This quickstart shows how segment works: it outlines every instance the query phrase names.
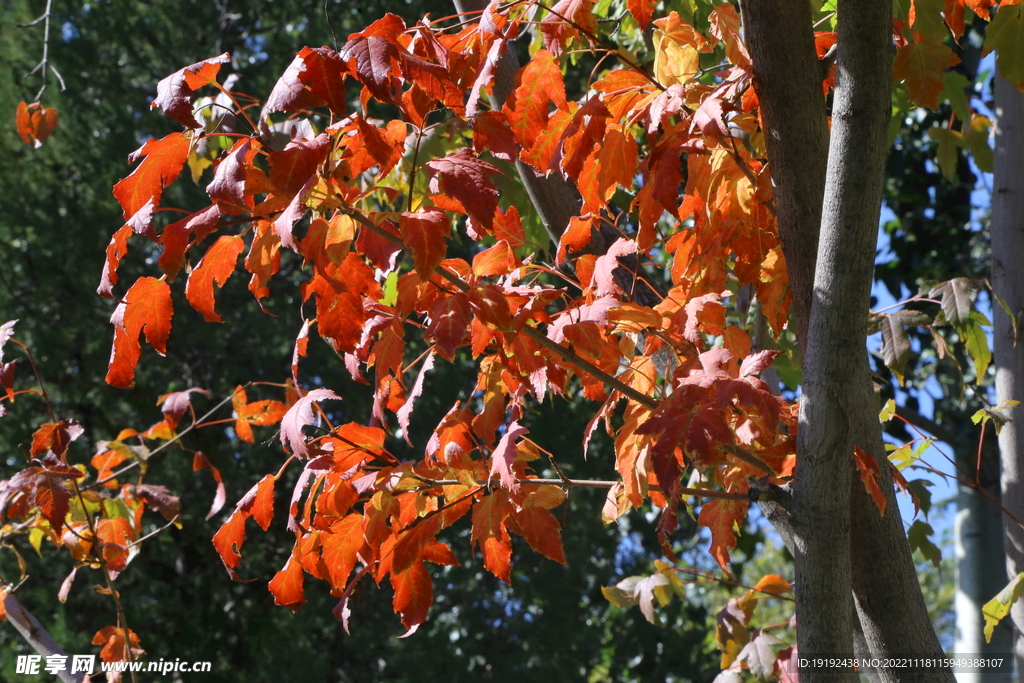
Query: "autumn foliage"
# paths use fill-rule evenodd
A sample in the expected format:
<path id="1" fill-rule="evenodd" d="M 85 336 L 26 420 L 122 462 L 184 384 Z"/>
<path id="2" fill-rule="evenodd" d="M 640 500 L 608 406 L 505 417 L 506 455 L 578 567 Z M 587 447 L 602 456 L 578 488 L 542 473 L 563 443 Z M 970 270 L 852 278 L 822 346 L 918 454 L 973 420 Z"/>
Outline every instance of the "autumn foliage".
<path id="1" fill-rule="evenodd" d="M 482 14 L 409 24 L 390 14 L 350 37 L 340 49 L 304 48 L 263 102 L 220 85 L 228 54 L 188 66 L 160 81 L 153 104 L 183 129 L 145 143 L 129 158 L 135 169 L 113 188 L 124 218 L 108 245 L 99 294 L 117 299 L 108 383 L 130 389 L 145 344 L 163 356 L 173 333 L 173 287 L 206 322 L 221 322 L 216 293 L 241 269 L 261 307 L 284 258 L 302 262 L 301 327 L 276 396 L 251 400 L 246 387 L 231 396 L 237 437 L 252 443 L 255 429 L 277 425 L 286 457 L 240 499 L 212 541 L 232 578 L 243 575 L 246 533 L 281 520 L 294 545 L 289 559 L 268 585 L 277 605 L 299 609 L 307 577 L 326 581 L 339 601 L 335 614 L 348 624 L 348 598 L 360 580 L 389 581 L 403 626 L 412 631 L 426 619 L 432 601 L 431 566 L 459 564 L 439 533 L 465 522 L 488 571 L 510 583 L 513 535 L 550 560 L 565 562 L 556 510 L 574 483 L 558 475 L 557 458 L 523 422 L 528 402 L 583 396 L 592 404 L 592 419 L 581 439 L 584 454 L 596 429 L 605 428 L 614 446 L 614 471 L 603 513 L 606 523 L 650 503 L 662 510 L 658 529 L 668 559 L 680 504 L 698 507 L 698 523 L 710 530 L 710 553 L 727 575 L 752 483 L 783 483 L 793 474 L 797 407 L 760 376 L 794 346 L 787 332 L 789 294 L 751 65 L 732 3 L 654 19 L 652 0 L 629 0 L 628 28 L 653 28 L 653 53 L 642 62 L 608 44 L 590 2 L 561 1 L 549 8 L 535 2 L 492 3 Z M 175 521 L 178 501 L 160 486 L 123 483 L 123 466 L 138 457 L 128 439 L 173 440 L 190 405 L 189 391 L 163 398 L 164 420 L 145 432 L 124 432 L 91 461 L 98 483 L 81 502 L 99 522 L 65 524 L 70 498 L 87 475 L 63 457 L 78 425 L 54 421 L 35 434 L 31 465 L 6 484 L 4 501 L 9 519 L 37 510 L 78 560 L 100 566 L 88 544 L 101 543 L 104 567 L 113 579 L 137 547 L 144 508 Z M 916 104 L 936 107 L 943 92 L 943 71 L 958 59 L 945 43 L 964 34 L 965 2 L 950 0 L 940 9 L 915 2 L 894 24 L 896 72 Z M 529 218 L 533 208 L 512 203 L 502 189 L 515 180 L 517 162 L 522 173 L 567 178 L 578 192 L 578 210 L 549 252 Z M 437 363 L 474 363 L 477 381 L 436 427 L 428 441 L 396 450 L 388 435 L 408 436 L 412 413 Z M 373 391 L 373 412 L 358 423 L 334 424 L 330 404 L 343 398 L 329 388 L 312 386 L 303 365 L 311 335 L 330 345 L 353 378 Z M 163 192 L 189 168 L 205 187 L 208 203 L 186 208 L 165 206 Z M 512 40 L 531 41 L 531 54 L 502 102 L 494 79 Z M 887 363 L 897 369 L 906 356 L 904 327 L 931 320 L 876 317 L 889 330 Z M 156 271 L 125 286 L 118 279 L 120 263 L 135 252 L 158 254 Z M 1022 22 L 1019 4 L 998 11 L 985 49 L 1000 48 Z M 38 145 L 52 128 L 44 109 L 28 109 L 18 131 Z M 981 323 L 955 306 L 959 280 L 933 296 L 952 302 L 946 321 L 972 331 Z M 275 510 L 275 488 L 288 467 L 301 469 L 285 510 Z M 785 593 L 783 580 L 770 576 L 739 606 L 748 620 L 758 595 Z M 667 579 L 617 595 L 650 608 L 655 588 L 675 585 Z M 855 456 L 868 491 L 878 490 L 871 458 Z M 230 103 L 231 113 L 197 102 L 204 91 Z M 817 36 L 823 59 L 835 36 L 827 29 Z M 974 14 L 985 18 L 992 2 L 967 1 Z M 193 467 L 222 475 L 199 453 Z M 579 50 L 600 58 L 581 71 Z M 131 514 L 114 516 L 110 500 L 122 502 Z M 956 135 L 988 126 L 970 119 Z M 97 644 L 125 638 L 113 628 Z M 541 477 L 551 463 L 559 479 Z"/>

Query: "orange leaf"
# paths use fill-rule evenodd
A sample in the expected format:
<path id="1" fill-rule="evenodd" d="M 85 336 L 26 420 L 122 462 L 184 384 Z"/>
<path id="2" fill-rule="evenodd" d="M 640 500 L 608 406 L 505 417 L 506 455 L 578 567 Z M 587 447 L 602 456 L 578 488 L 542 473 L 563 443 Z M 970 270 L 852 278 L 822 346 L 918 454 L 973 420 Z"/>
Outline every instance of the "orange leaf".
<path id="1" fill-rule="evenodd" d="M 94 634 L 91 644 L 104 646 L 100 653 L 100 658 L 105 662 L 124 661 L 137 658 L 146 653 L 141 649 L 139 637 L 129 628 L 126 639 L 124 628 L 108 626 Z M 129 642 L 131 649 L 130 657 L 128 650 Z"/>
<path id="2" fill-rule="evenodd" d="M 475 255 L 472 264 L 473 275 L 479 277 L 506 275 L 519 266 L 519 262 L 514 252 L 508 242 L 504 240 L 500 240 L 493 246 Z"/>
<path id="3" fill-rule="evenodd" d="M 232 575 L 234 575 L 233 569 L 242 561 L 240 551 L 245 541 L 245 521 L 249 515 L 236 509 L 226 523 L 225 522 L 211 540 L 222 560 Z"/>
<path id="4" fill-rule="evenodd" d="M 110 519 L 103 519 L 98 522 L 96 529 L 96 536 L 102 544 L 102 552 L 105 562 L 107 571 L 112 581 L 124 568 L 133 555 L 129 548 L 130 544 L 137 540 L 137 534 L 126 517 L 117 517 Z"/>
<path id="5" fill-rule="evenodd" d="M 113 298 L 112 288 L 120 280 L 116 272 L 122 259 L 128 252 L 128 240 L 133 232 L 131 226 L 127 224 L 114 233 L 109 244 L 106 249 L 106 257 L 101 277 L 101 282 L 97 289 L 97 293 L 106 298 Z"/>
<path id="6" fill-rule="evenodd" d="M 151 103 L 151 108 L 160 107 L 164 114 L 187 128 L 202 128 L 201 124 L 194 118 L 192 97 L 195 90 L 205 85 L 215 83 L 221 64 L 230 61 L 229 54 L 225 54 L 190 65 L 161 80 L 157 85 L 157 96 Z"/>
<path id="7" fill-rule="evenodd" d="M 267 531 L 272 520 L 274 509 L 274 490 L 276 479 L 273 475 L 268 474 L 255 485 L 245 497 L 239 501 L 238 508 L 245 514 L 252 517 L 263 530 Z"/>
<path id="8" fill-rule="evenodd" d="M 570 252 L 578 252 L 590 244 L 593 227 L 593 218 L 573 216 L 566 231 L 561 236 L 555 263 L 562 264 Z M 580 281 L 581 286 L 586 287 L 590 283 Z"/>
<path id="9" fill-rule="evenodd" d="M 197 267 L 190 273 L 186 286 L 185 295 L 190 304 L 203 315 L 205 322 L 222 322 L 221 316 L 215 312 L 214 283 L 222 288 L 234 271 L 238 258 L 245 246 L 243 238 L 237 235 L 229 236 L 223 235 L 209 248 Z"/>
<path id="10" fill-rule="evenodd" d="M 613 125 L 608 128 L 597 156 L 599 167 L 598 179 L 600 196 L 606 201 L 610 200 L 615 191 L 617 184 L 629 192 L 632 188 L 638 161 L 638 146 L 634 137 L 619 126 Z"/>
<path id="11" fill-rule="evenodd" d="M 552 9 L 551 13 L 540 24 L 543 37 L 544 46 L 554 54 L 561 54 L 562 48 L 568 45 L 578 35 L 578 31 L 568 22 L 572 22 L 591 35 L 597 34 L 597 23 L 593 11 L 594 0 L 560 0 Z"/>
<path id="12" fill-rule="evenodd" d="M 646 30 L 647 26 L 652 18 L 655 4 L 654 0 L 627 0 L 627 7 L 630 13 L 635 19 L 642 30 Z"/>
<path id="13" fill-rule="evenodd" d="M 306 235 L 300 243 L 301 250 L 305 258 L 304 263 L 312 261 L 322 276 L 328 273 L 331 265 L 338 265 L 342 263 L 347 255 L 355 236 L 355 222 L 350 216 L 339 214 L 329 222 L 322 218 L 315 218 L 311 223 Z"/>
<path id="14" fill-rule="evenodd" d="M 251 425 L 268 426 L 280 422 L 287 410 L 287 406 L 283 402 L 272 400 L 265 400 L 248 403 L 245 391 L 237 390 L 232 398 L 232 402 L 236 418 L 235 431 L 239 438 L 248 443 L 255 443 Z"/>
<path id="15" fill-rule="evenodd" d="M 729 567 L 730 558 L 729 551 L 736 546 L 736 533 L 746 515 L 748 507 L 748 501 L 715 499 L 707 503 L 702 507 L 698 520 L 698 524 L 710 529 L 712 536 L 712 541 L 710 551 L 722 569 L 728 576 L 732 576 Z"/>
<path id="16" fill-rule="evenodd" d="M 56 423 L 48 423 L 43 425 L 34 433 L 30 451 L 32 457 L 38 456 L 49 450 L 59 457 L 63 457 L 70 443 L 84 433 L 84 429 L 75 420 L 66 420 Z"/>
<path id="17" fill-rule="evenodd" d="M 219 206 L 214 204 L 166 226 L 159 239 L 165 249 L 157 261 L 170 281 L 174 280 L 185 264 L 185 254 L 192 239 L 196 245 L 216 228 L 221 215 Z M 113 241 L 108 248 L 108 263 L 111 257 L 109 252 L 114 245 Z M 120 248 L 125 251 L 125 247 Z"/>
<path id="18" fill-rule="evenodd" d="M 559 110 L 568 110 L 563 79 L 558 63 L 554 56 L 546 50 L 539 50 L 521 71 L 519 80 L 520 84 L 506 103 L 504 111 L 517 141 L 523 149 L 531 149 L 537 137 L 547 126 L 550 105 L 554 104 Z"/>
<path id="19" fill-rule="evenodd" d="M 350 575 L 357 561 L 358 556 L 367 545 L 363 534 L 363 516 L 353 512 L 331 526 L 330 531 L 322 535 L 322 557 L 327 567 L 334 594 L 340 596 L 345 589 Z"/>
<path id="20" fill-rule="evenodd" d="M 460 563 L 449 546 L 434 539 L 430 539 L 424 547 L 422 555 L 423 560 L 436 564 L 451 566 L 460 566 Z"/>
<path id="21" fill-rule="evenodd" d="M 257 224 L 257 233 L 251 244 L 250 251 L 245 260 L 245 267 L 252 275 L 248 288 L 258 302 L 270 294 L 267 284 L 272 276 L 278 271 L 280 264 L 280 238 L 272 228 L 272 224 L 260 220 Z"/>
<path id="22" fill-rule="evenodd" d="M 511 540 L 506 527 L 506 519 L 512 511 L 505 489 L 500 489 L 485 497 L 473 505 L 471 539 L 483 551 L 485 568 L 507 584 L 511 584 Z"/>
<path id="23" fill-rule="evenodd" d="M 56 108 L 48 108 L 37 102 L 31 104 L 21 101 L 18 106 L 16 116 L 16 124 L 19 135 L 25 143 L 37 149 L 42 145 L 56 127 L 58 117 Z"/>
<path id="24" fill-rule="evenodd" d="M 402 239 L 412 251 L 415 269 L 421 281 L 426 282 L 432 277 L 434 270 L 445 257 L 447 248 L 445 239 L 451 232 L 450 221 L 445 213 L 435 208 L 416 213 L 407 212 L 400 214 L 399 223 Z"/>
<path id="25" fill-rule="evenodd" d="M 912 102 L 921 106 L 934 109 L 938 107 L 943 89 L 943 70 L 959 63 L 960 59 L 949 47 L 939 42 L 919 41 L 915 40 L 902 47 L 896 55 L 893 74 L 895 79 L 904 79 L 907 84 Z"/>
<path id="26" fill-rule="evenodd" d="M 552 513 L 542 507 L 531 505 L 525 505 L 520 511 L 512 513 L 524 536 L 532 549 L 550 559 L 563 564 L 566 563 L 560 531 L 560 525 Z"/>
<path id="27" fill-rule="evenodd" d="M 866 490 L 878 508 L 881 516 L 885 513 L 887 502 L 886 498 L 877 481 L 880 471 L 874 457 L 862 450 L 859 446 L 855 446 L 854 457 L 855 464 Z"/>
<path id="28" fill-rule="evenodd" d="M 411 630 L 426 620 L 429 607 L 433 600 L 432 583 L 429 575 L 422 560 L 418 560 L 403 572 L 392 574 L 391 582 L 395 592 L 393 603 L 394 611 L 401 614 L 403 626 Z"/>
<path id="29" fill-rule="evenodd" d="M 288 560 L 284 568 L 278 572 L 268 585 L 269 590 L 273 594 L 275 605 L 289 607 L 293 612 L 297 613 L 300 606 L 306 602 L 303 588 L 304 574 L 301 564 L 292 555 Z"/>
<path id="30" fill-rule="evenodd" d="M 761 578 L 754 587 L 754 590 L 763 592 L 778 596 L 793 591 L 790 583 L 781 577 L 773 574 L 768 574 Z"/>
<path id="31" fill-rule="evenodd" d="M 139 334 L 144 332 L 146 340 L 160 355 L 166 354 L 166 342 L 171 330 L 172 306 L 170 290 L 166 282 L 149 277 L 138 279 L 128 291 L 124 301 L 115 310 L 110 322 L 115 326 L 115 337 L 106 380 L 110 384 L 119 388 L 130 388 L 134 383 L 134 371 L 141 352 Z"/>
<path id="32" fill-rule="evenodd" d="M 159 205 L 163 189 L 170 185 L 179 175 L 188 156 L 192 140 L 181 133 L 173 133 L 159 140 L 151 139 L 129 156 L 129 162 L 134 162 L 143 156 L 143 162 L 127 177 L 120 181 L 114 186 L 113 193 L 123 208 L 124 220 L 127 222 L 149 203 L 154 210 Z M 145 232 L 136 226 L 136 232 Z"/>
<path id="33" fill-rule="evenodd" d="M 392 572 L 397 574 L 403 572 L 422 557 L 424 547 L 441 529 L 441 523 L 442 519 L 440 515 L 436 514 L 429 517 L 413 522 L 413 526 L 404 531 L 399 537 L 394 547 L 392 563 Z"/>
<path id="34" fill-rule="evenodd" d="M 215 496 L 210 509 L 205 518 L 209 519 L 213 516 L 224 506 L 226 499 L 226 491 L 222 476 L 218 468 L 214 466 L 202 452 L 196 452 L 193 459 L 193 463 L 192 467 L 193 471 L 199 471 L 206 468 L 210 469 L 212 476 L 217 484 Z"/>
<path id="35" fill-rule="evenodd" d="M 495 239 L 507 241 L 512 249 L 517 249 L 523 245 L 526 239 L 519 212 L 515 206 L 511 206 L 504 212 L 495 213 L 494 232 Z"/>

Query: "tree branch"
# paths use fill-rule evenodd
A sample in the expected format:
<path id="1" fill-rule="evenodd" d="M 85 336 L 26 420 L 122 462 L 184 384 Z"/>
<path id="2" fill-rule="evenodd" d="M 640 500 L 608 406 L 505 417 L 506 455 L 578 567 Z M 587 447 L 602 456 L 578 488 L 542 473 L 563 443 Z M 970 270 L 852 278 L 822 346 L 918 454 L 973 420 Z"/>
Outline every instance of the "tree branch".
<path id="1" fill-rule="evenodd" d="M 3 601 L 3 605 L 6 612 L 7 621 L 12 624 L 34 651 L 45 658 L 54 655 L 68 657 L 65 652 L 40 623 L 17 599 L 14 594 L 7 594 Z M 87 674 L 71 674 L 69 666 L 56 675 L 62 683 L 85 683 Z"/>

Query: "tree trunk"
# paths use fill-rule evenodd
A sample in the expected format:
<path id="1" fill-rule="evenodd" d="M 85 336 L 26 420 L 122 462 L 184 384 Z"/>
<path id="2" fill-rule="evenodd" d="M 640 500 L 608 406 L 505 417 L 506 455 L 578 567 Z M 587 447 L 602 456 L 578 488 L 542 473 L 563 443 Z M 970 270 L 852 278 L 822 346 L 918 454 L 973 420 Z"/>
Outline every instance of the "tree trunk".
<path id="1" fill-rule="evenodd" d="M 959 485 L 957 499 L 958 509 L 955 526 L 957 573 L 955 602 L 956 618 L 956 631 L 954 651 L 958 656 L 1004 657 L 1011 649 L 1011 630 L 1008 623 L 1000 624 L 989 643 L 985 642 L 982 606 L 1004 587 L 1007 581 L 1004 564 L 1000 560 L 1003 556 L 1002 542 L 1003 516 L 1000 510 L 981 492 L 971 486 Z M 958 683 L 1010 683 L 1011 673 L 965 672 L 957 675 Z M 982 485 L 989 494 L 999 500 L 998 474 L 993 482 L 987 482 L 983 474 Z M 973 471 L 973 461 L 966 471 Z"/>
<path id="2" fill-rule="evenodd" d="M 992 283 L 997 294 L 1001 296 L 1021 325 L 1024 309 L 1024 167 L 1024 96 L 1000 76 L 995 75 L 995 94 L 997 117 L 995 137 L 995 161 L 991 219 Z M 997 399 L 1023 401 L 1009 412 L 1012 421 L 1003 427 L 998 438 L 1002 465 L 1001 486 L 1003 506 L 1019 519 L 1024 518 L 1024 370 L 1024 347 L 1015 337 L 1013 323 L 999 305 L 994 305 L 994 353 Z M 1024 529 L 1006 517 L 1003 521 L 1007 572 L 1011 578 L 1024 571 Z M 1011 610 L 1015 659 L 1018 673 L 1024 672 L 1024 602 L 1018 601 Z"/>
<path id="3" fill-rule="evenodd" d="M 58 673 L 57 678 L 63 683 L 84 683 L 87 677 L 85 673 L 71 674 L 71 660 L 48 632 L 32 614 L 25 609 L 13 594 L 7 594 L 3 599 L 3 603 L 6 613 L 6 619 L 22 636 L 34 651 L 44 658 L 55 655 L 67 658 L 65 670 Z"/>
<path id="4" fill-rule="evenodd" d="M 825 594 L 848 580 L 867 653 L 879 657 L 912 653 L 942 655 L 921 592 L 893 492 L 865 350 L 865 327 L 875 250 L 890 107 L 891 55 L 889 6 L 886 2 L 847 2 L 839 7 L 838 72 L 824 209 L 819 233 L 814 214 L 822 206 L 819 174 L 823 164 L 820 127 L 825 115 L 820 86 L 822 72 L 813 50 L 811 20 L 805 2 L 750 0 L 744 4 L 744 28 L 751 48 L 776 194 L 777 213 L 789 270 L 797 329 L 805 355 L 801 440 L 792 515 L 797 546 L 811 539 L 833 568 Z M 858 480 L 850 480 L 854 444 L 872 454 L 880 466 L 888 513 L 881 517 Z M 893 670 L 873 673 L 874 680 L 952 680 L 952 674 Z M 802 611 L 798 603 L 798 635 L 815 628 L 801 614 L 821 608 L 819 602 L 799 597 L 812 603 Z M 805 545 L 797 548 L 804 573 L 818 567 L 805 559 L 812 551 Z M 847 624 L 818 622 L 827 630 L 841 626 L 848 639 Z M 812 302 L 807 320 L 801 301 Z M 847 553 L 837 549 L 841 541 L 850 543 Z M 800 641 L 801 652 L 813 646 Z M 806 274 L 814 272 L 813 289 Z M 850 651 L 849 639 L 839 651 Z"/>

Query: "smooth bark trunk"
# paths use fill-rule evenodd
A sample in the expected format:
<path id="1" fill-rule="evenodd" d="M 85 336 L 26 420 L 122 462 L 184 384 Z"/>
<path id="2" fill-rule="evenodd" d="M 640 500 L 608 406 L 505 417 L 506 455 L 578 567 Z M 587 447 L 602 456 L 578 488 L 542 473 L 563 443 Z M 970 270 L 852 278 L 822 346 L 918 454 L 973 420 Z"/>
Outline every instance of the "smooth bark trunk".
<path id="1" fill-rule="evenodd" d="M 814 533 L 813 515 L 827 514 L 825 524 L 849 537 L 850 586 L 864 646 L 872 656 L 912 653 L 942 654 L 923 600 L 893 492 L 864 348 L 863 311 L 867 311 L 886 148 L 892 51 L 885 3 L 849 3 L 840 6 L 839 67 L 828 190 L 823 190 L 826 153 L 820 143 L 825 112 L 820 82 L 823 73 L 814 53 L 809 9 L 799 0 L 780 2 L 749 0 L 743 4 L 745 34 L 751 49 L 776 195 L 777 214 L 790 275 L 795 323 L 806 357 L 804 401 L 815 403 L 806 414 L 808 426 L 819 431 L 804 442 L 798 473 L 809 459 L 816 459 L 810 468 L 821 467 L 822 449 L 832 448 L 848 467 L 854 444 L 875 456 L 880 466 L 889 515 L 880 516 L 860 483 L 834 471 L 823 477 L 822 485 L 844 485 L 851 494 L 846 512 L 804 507 L 797 501 L 791 521 L 773 504 L 768 518 L 781 527 L 790 521 L 805 529 L 783 533 L 784 538 Z M 892 670 L 873 673 L 872 680 L 952 680 L 952 676 L 932 672 L 913 674 Z M 812 324 L 803 302 L 814 302 L 824 317 Z M 848 328 L 833 329 L 824 310 L 841 320 L 848 315 Z M 819 246 L 822 194 L 829 199 Z M 808 276 L 811 272 L 824 279 L 812 288 Z M 835 495 L 818 486 L 810 487 L 820 495 Z M 829 280 L 829 269 L 844 269 Z M 809 494 L 796 490 L 796 501 Z M 802 522 L 797 518 L 808 513 L 812 518 Z M 835 563 L 840 555 L 828 552 Z"/>
<path id="2" fill-rule="evenodd" d="M 1021 339 L 1024 308 L 1024 96 L 1000 76 L 995 75 L 995 95 L 997 119 L 995 137 L 995 158 L 991 226 L 992 258 L 992 283 L 995 291 L 1006 303 L 1017 319 L 1017 333 L 1015 338 L 1013 323 L 1000 306 L 994 305 L 994 357 L 996 372 L 996 394 L 998 400 L 1015 400 L 1023 402 L 1010 411 L 1011 422 L 1003 427 L 998 437 L 1002 467 L 1001 488 L 1003 506 L 1018 519 L 1024 519 L 1024 346 Z M 1007 573 L 1011 578 L 1024 571 L 1024 529 L 1010 518 L 1003 518 Z M 1011 610 L 1014 650 L 1018 675 L 1024 672 L 1024 602 L 1018 601 Z"/>
<path id="3" fill-rule="evenodd" d="M 955 542 L 957 573 L 955 601 L 956 625 L 954 652 L 958 656 L 998 657 L 1007 655 L 1011 650 L 1011 631 L 1007 624 L 1000 624 L 989 643 L 985 639 L 982 606 L 1004 587 L 1007 581 L 1003 559 L 1003 514 L 983 493 L 972 487 L 959 485 L 957 499 L 958 509 L 955 525 Z M 1011 683 L 1011 673 L 979 672 L 957 673 L 957 683 Z M 998 479 L 984 488 L 986 492 L 998 499 L 1000 495 Z"/>
<path id="4" fill-rule="evenodd" d="M 54 655 L 67 657 L 65 670 L 57 674 L 57 678 L 63 683 L 85 683 L 86 674 L 71 674 L 71 660 L 42 625 L 17 599 L 14 595 L 8 594 L 3 600 L 7 620 L 19 633 L 34 651 L 44 658 Z"/>

